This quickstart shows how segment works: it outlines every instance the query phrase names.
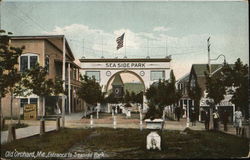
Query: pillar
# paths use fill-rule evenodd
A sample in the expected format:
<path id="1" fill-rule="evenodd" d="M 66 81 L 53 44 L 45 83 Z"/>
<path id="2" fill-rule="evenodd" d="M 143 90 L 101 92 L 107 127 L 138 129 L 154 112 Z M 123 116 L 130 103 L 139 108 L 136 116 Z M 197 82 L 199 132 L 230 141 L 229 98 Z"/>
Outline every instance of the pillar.
<path id="1" fill-rule="evenodd" d="M 143 112 L 146 112 L 148 108 L 146 96 L 144 94 L 143 96 Z"/>
<path id="2" fill-rule="evenodd" d="M 90 127 L 93 128 L 93 115 L 90 115 Z"/>
<path id="3" fill-rule="evenodd" d="M 96 112 L 97 116 L 97 119 L 99 119 L 99 109 L 97 109 L 97 114 Z"/>
<path id="4" fill-rule="evenodd" d="M 68 107 L 69 111 L 68 109 L 69 113 L 70 115 L 71 113 L 71 82 L 70 69 L 70 63 L 68 63 Z"/>
<path id="5" fill-rule="evenodd" d="M 117 126 L 116 120 L 116 116 L 114 116 L 113 119 L 113 128 L 116 129 L 116 124 Z"/>
<path id="6" fill-rule="evenodd" d="M 235 105 L 233 104 L 232 108 L 233 106 L 233 122 L 235 122 Z"/>
<path id="7" fill-rule="evenodd" d="M 187 114 L 187 120 L 186 127 L 189 127 L 190 118 L 189 115 L 189 100 L 187 100 L 187 112 L 186 110 Z"/>

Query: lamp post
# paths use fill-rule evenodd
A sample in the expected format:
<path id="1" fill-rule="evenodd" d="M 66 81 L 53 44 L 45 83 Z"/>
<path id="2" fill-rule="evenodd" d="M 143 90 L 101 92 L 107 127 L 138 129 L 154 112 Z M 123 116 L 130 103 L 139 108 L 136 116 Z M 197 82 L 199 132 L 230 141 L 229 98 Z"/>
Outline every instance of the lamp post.
<path id="1" fill-rule="evenodd" d="M 209 77 L 211 77 L 211 63 L 209 62 L 217 60 L 221 57 L 223 56 L 224 60 L 223 66 L 224 65 L 226 64 L 226 59 L 225 55 L 221 54 L 216 57 L 218 58 L 211 59 L 210 56 L 210 45 L 211 47 L 210 40 L 210 36 L 207 40 L 208 52 L 208 64 L 209 70 L 208 68 L 209 72 Z M 212 129 L 213 127 L 213 118 L 212 114 L 213 112 L 212 105 L 210 102 L 210 119 L 209 124 L 210 122 L 209 127 L 209 129 Z"/>

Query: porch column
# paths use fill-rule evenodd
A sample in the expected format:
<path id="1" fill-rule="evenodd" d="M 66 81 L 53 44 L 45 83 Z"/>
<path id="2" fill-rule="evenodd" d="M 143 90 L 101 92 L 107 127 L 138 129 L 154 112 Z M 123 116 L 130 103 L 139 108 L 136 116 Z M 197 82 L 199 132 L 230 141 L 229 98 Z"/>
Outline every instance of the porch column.
<path id="1" fill-rule="evenodd" d="M 68 104 L 69 114 L 71 114 L 71 82 L 70 69 L 70 63 L 68 63 Z"/>
<path id="2" fill-rule="evenodd" d="M 233 109 L 233 122 L 235 122 L 235 105 L 234 104 L 232 105 Z"/>
<path id="3" fill-rule="evenodd" d="M 189 127 L 190 118 L 189 117 L 189 99 L 187 99 L 187 120 L 186 127 Z"/>

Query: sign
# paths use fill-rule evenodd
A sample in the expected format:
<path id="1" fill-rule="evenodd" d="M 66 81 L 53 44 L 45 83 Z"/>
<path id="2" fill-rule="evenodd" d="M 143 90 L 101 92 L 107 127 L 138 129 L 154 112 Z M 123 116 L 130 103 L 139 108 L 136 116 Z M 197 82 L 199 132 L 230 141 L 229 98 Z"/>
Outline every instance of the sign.
<path id="1" fill-rule="evenodd" d="M 24 120 L 36 120 L 37 114 L 37 105 L 35 104 L 26 104 L 24 107 Z"/>
<path id="2" fill-rule="evenodd" d="M 126 63 L 106 63 L 106 67 L 109 68 L 145 68 L 145 63 L 141 63 L 133 62 L 135 63 L 130 63 L 124 62 Z"/>
<path id="3" fill-rule="evenodd" d="M 151 133 L 147 135 L 147 143 L 146 147 L 149 151 L 151 149 L 155 150 L 156 149 L 161 150 L 161 138 L 157 132 L 153 131 L 151 131 Z"/>

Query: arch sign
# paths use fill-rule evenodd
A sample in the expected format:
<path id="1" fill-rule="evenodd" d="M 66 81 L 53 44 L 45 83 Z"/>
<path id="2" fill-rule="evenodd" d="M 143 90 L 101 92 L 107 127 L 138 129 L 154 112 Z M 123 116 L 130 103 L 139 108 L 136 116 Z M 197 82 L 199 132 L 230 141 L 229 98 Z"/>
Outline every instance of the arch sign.
<path id="1" fill-rule="evenodd" d="M 125 59 L 115 59 L 117 58 L 109 59 L 104 58 L 100 59 L 80 59 L 81 65 L 81 74 L 93 77 L 99 82 L 103 92 L 107 92 L 107 89 L 111 81 L 111 80 L 116 74 L 124 72 L 130 73 L 136 76 L 143 83 L 144 87 L 144 91 L 154 82 L 159 80 L 160 79 L 169 79 L 170 75 L 170 69 L 171 71 L 170 65 L 171 59 L 172 58 L 169 57 L 165 58 L 149 58 Z"/>

